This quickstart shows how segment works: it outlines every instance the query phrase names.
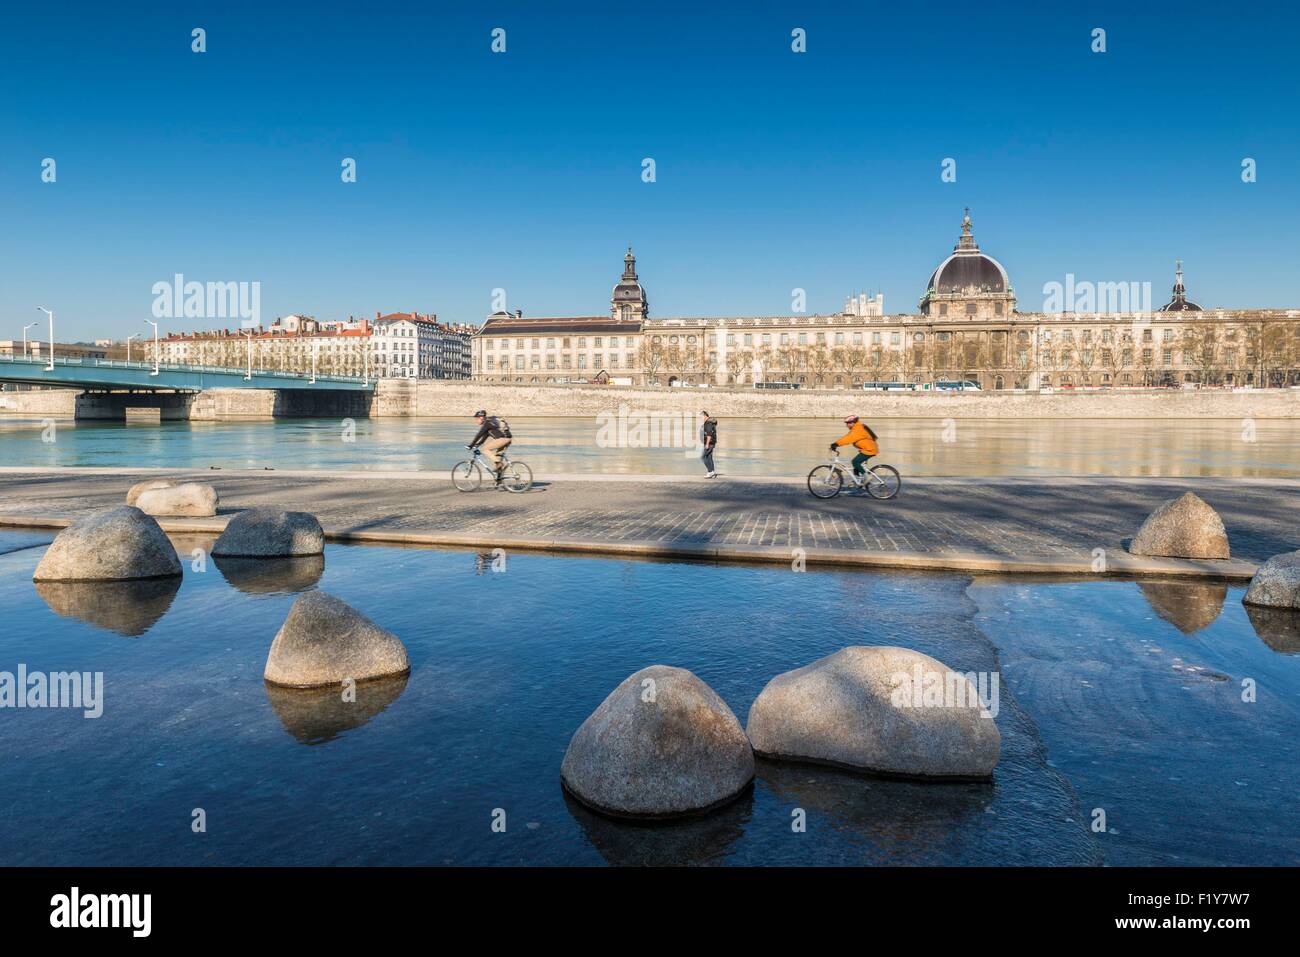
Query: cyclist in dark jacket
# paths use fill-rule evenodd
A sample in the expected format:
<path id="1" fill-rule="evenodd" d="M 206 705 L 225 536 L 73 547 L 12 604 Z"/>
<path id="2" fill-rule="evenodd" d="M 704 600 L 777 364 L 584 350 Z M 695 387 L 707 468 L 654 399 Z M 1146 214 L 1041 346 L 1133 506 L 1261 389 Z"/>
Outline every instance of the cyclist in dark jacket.
<path id="1" fill-rule="evenodd" d="M 507 423 L 495 416 L 488 416 L 485 410 L 479 410 L 473 415 L 480 428 L 478 432 L 467 448 L 472 449 L 481 446 L 483 454 L 487 457 L 499 478 L 501 463 L 500 453 L 511 444 L 512 434 Z"/>

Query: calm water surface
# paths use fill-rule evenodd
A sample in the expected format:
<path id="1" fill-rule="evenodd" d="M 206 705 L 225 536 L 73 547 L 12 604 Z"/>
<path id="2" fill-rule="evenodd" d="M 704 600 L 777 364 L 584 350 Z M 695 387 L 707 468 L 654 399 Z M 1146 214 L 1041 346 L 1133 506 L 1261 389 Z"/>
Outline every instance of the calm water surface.
<path id="1" fill-rule="evenodd" d="M 103 671 L 106 685 L 103 717 L 48 709 L 0 710 L 0 864 L 578 864 L 679 863 L 890 864 L 1299 863 L 1300 632 L 1292 620 L 1251 623 L 1240 604 L 1241 589 L 1175 584 L 1021 582 L 928 574 L 871 574 L 517 554 L 499 574 L 470 552 L 329 546 L 323 561 L 190 566 L 190 551 L 211 541 L 175 539 L 187 569 L 179 585 L 127 586 L 35 586 L 30 580 L 49 535 L 0 532 L 0 670 Z M 639 826 L 601 819 L 564 798 L 557 771 L 572 732 L 623 677 L 653 662 L 690 667 L 741 717 L 769 678 L 854 643 L 906 645 L 962 670 L 1002 670 L 1002 760 L 991 784 L 920 785 L 761 762 L 753 793 L 705 819 L 682 825 Z M 297 592 L 314 586 L 336 594 L 403 638 L 413 662 L 409 678 L 361 685 L 358 705 L 341 706 L 334 691 L 318 694 L 269 689 L 260 678 L 269 646 Z M 1088 827 L 1094 807 L 1106 808 L 1108 830 L 1098 835 Z M 807 811 L 807 834 L 789 829 L 794 808 Z M 192 810 L 207 813 L 207 834 L 190 832 Z M 489 829 L 495 807 L 507 811 L 507 833 Z M 1241 702 L 1241 680 L 1258 684 L 1258 702 Z"/>
<path id="2" fill-rule="evenodd" d="M 1300 445 L 1291 422 L 1283 420 L 1021 420 L 908 418 L 877 421 L 884 459 L 910 475 L 1076 475 L 1300 477 Z M 0 466 L 71 466 L 382 469 L 448 471 L 476 430 L 470 419 L 359 419 L 348 434 L 341 419 L 305 419 L 253 422 L 97 423 L 58 419 L 51 437 L 40 420 L 0 417 Z M 517 440 L 511 454 L 530 463 L 539 474 L 560 472 L 694 474 L 703 470 L 696 453 L 682 448 L 604 448 L 599 445 L 596 419 L 510 417 Z M 724 474 L 800 476 L 826 458 L 826 447 L 844 431 L 835 419 L 721 419 L 718 464 Z"/>

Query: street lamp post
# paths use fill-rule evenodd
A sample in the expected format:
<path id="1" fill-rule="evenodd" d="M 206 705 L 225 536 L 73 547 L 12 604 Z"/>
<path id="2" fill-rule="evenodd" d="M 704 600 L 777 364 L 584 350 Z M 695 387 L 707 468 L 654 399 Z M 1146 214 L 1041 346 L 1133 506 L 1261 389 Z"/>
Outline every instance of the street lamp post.
<path id="1" fill-rule="evenodd" d="M 159 375 L 159 323 L 146 319 L 145 318 L 144 322 L 153 326 L 154 334 L 154 368 L 150 373 L 151 377 Z"/>
<path id="2" fill-rule="evenodd" d="M 253 330 L 249 328 L 246 332 L 248 342 L 247 351 L 247 373 L 245 377 L 245 381 L 251 381 L 253 376 L 252 355 Z"/>
<path id="3" fill-rule="evenodd" d="M 54 362 L 55 358 L 54 341 L 54 315 L 53 311 L 42 306 L 37 306 L 38 310 L 48 313 L 49 319 L 49 325 L 50 329 L 49 334 L 49 357 L 48 364 L 45 371 L 54 371 L 55 366 Z"/>
<path id="4" fill-rule="evenodd" d="M 23 358 L 27 360 L 29 353 L 27 331 L 39 324 L 37 322 L 33 322 L 24 327 L 23 328 Z"/>

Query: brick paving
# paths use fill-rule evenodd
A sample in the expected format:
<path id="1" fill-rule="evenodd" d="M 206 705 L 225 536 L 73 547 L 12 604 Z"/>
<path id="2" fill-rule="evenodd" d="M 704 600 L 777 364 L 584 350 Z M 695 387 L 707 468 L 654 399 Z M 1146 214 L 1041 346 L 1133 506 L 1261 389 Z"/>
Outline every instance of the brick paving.
<path id="1" fill-rule="evenodd" d="M 175 474 L 213 483 L 221 497 L 223 514 L 254 505 L 272 505 L 314 512 L 326 527 L 356 531 L 473 533 L 490 542 L 492 536 L 608 542 L 648 541 L 674 545 L 763 546 L 930 553 L 971 552 L 1002 558 L 1082 557 L 1096 548 L 1121 549 L 1154 506 L 1191 488 L 1218 510 L 1227 525 L 1234 556 L 1258 562 L 1280 552 L 1300 548 L 1300 483 L 1238 481 L 1230 479 L 907 479 L 900 497 L 886 503 L 851 495 L 828 501 L 814 500 L 803 486 L 780 481 L 659 482 L 652 479 L 542 482 L 525 495 L 489 491 L 458 493 L 444 476 L 413 472 L 410 478 L 370 478 L 324 472 L 317 476 L 213 471 Z M 129 486 L 145 477 L 137 474 L 52 472 L 16 474 L 0 472 L 0 516 L 69 517 L 121 501 Z"/>

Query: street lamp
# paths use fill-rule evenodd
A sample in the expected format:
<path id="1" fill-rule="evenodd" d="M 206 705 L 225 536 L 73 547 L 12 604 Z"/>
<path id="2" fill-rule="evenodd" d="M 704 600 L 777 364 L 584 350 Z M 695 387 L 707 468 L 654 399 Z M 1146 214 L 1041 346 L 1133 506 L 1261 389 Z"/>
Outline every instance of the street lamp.
<path id="1" fill-rule="evenodd" d="M 28 359 L 28 347 L 27 330 L 28 330 L 38 325 L 38 322 L 33 322 L 24 327 L 23 328 L 23 358 Z"/>
<path id="2" fill-rule="evenodd" d="M 144 322 L 153 326 L 154 334 L 154 368 L 150 373 L 151 377 L 159 375 L 159 323 L 146 319 L 145 318 Z"/>
<path id="3" fill-rule="evenodd" d="M 130 344 L 132 339 L 137 338 L 142 334 L 137 333 L 128 337 L 126 341 L 126 361 L 129 365 L 130 359 Z"/>
<path id="4" fill-rule="evenodd" d="M 37 306 L 38 310 L 48 313 L 49 319 L 49 324 L 50 328 L 49 337 L 50 346 L 49 353 L 49 361 L 45 371 L 54 371 L 55 366 L 54 363 L 55 356 L 54 345 L 54 315 L 53 311 L 42 306 Z"/>
<path id="5" fill-rule="evenodd" d="M 247 353 L 247 375 L 244 377 L 245 381 L 251 381 L 253 376 L 252 355 L 253 330 L 251 328 L 246 330 L 248 342 Z"/>

